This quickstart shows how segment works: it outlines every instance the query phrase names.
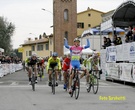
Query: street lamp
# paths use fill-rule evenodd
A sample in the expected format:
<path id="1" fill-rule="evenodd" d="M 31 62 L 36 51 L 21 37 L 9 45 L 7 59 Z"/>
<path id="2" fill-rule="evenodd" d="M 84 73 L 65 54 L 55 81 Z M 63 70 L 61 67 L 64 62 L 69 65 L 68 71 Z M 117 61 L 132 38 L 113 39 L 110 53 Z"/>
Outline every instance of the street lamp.
<path id="1" fill-rule="evenodd" d="M 49 27 L 52 28 L 53 27 L 53 52 L 55 48 L 54 47 L 55 47 L 55 43 L 54 42 L 55 41 L 54 38 L 55 40 L 54 35 L 55 35 L 54 32 L 55 32 L 54 29 L 55 28 L 54 25 L 54 13 L 53 13 L 50 11 L 43 8 L 41 9 L 44 11 L 46 11 L 52 14 L 53 18 L 53 25 Z"/>
<path id="2" fill-rule="evenodd" d="M 50 11 L 43 8 L 41 9 L 44 11 L 46 11 L 52 14 L 53 17 L 53 13 Z M 50 26 L 50 28 L 54 27 L 52 26 L 54 25 Z"/>
<path id="3" fill-rule="evenodd" d="M 41 9 L 44 11 L 46 11 L 52 14 L 52 15 L 54 14 L 50 11 L 43 8 Z"/>

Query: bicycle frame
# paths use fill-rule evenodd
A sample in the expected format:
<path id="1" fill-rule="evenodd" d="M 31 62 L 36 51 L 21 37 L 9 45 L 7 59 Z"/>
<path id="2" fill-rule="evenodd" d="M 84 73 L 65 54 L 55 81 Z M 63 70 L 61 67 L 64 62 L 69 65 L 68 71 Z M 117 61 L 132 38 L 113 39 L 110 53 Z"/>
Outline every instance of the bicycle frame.
<path id="1" fill-rule="evenodd" d="M 40 79 L 41 82 L 42 80 L 43 71 L 42 68 L 39 64 L 38 71 Z"/>
<path id="2" fill-rule="evenodd" d="M 32 67 L 32 76 L 31 80 L 32 90 L 35 91 L 35 75 L 34 66 L 30 66 Z"/>
<path id="3" fill-rule="evenodd" d="M 55 77 L 56 73 L 55 75 L 55 70 L 53 69 L 51 77 L 52 79 L 51 78 L 52 83 L 51 88 L 52 86 L 52 93 L 55 94 L 55 81 L 56 75 Z"/>
<path id="4" fill-rule="evenodd" d="M 97 75 L 99 73 L 96 73 L 100 71 L 98 70 L 92 70 L 91 74 L 90 75 L 89 88 L 88 87 L 87 92 L 90 92 L 92 86 L 93 90 L 93 92 L 95 95 L 98 91 L 99 83 Z"/>
<path id="5" fill-rule="evenodd" d="M 76 68 L 71 70 L 75 71 L 74 72 L 73 82 L 72 87 L 72 89 L 71 98 L 73 95 L 75 91 L 75 99 L 78 99 L 80 90 L 80 81 L 78 73 L 79 75 L 79 73 L 77 69 Z"/>
<path id="6" fill-rule="evenodd" d="M 66 77 L 66 85 L 67 87 L 66 88 L 66 92 L 69 88 L 69 71 L 67 70 L 65 71 Z"/>

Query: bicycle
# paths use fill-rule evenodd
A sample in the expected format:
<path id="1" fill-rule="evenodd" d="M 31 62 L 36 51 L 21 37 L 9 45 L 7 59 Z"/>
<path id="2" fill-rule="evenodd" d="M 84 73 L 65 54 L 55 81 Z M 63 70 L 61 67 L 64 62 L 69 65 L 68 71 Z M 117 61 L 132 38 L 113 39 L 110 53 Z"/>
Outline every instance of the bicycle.
<path id="1" fill-rule="evenodd" d="M 41 81 L 42 81 L 43 71 L 42 67 L 40 65 L 38 69 L 38 73 L 40 80 Z"/>
<path id="2" fill-rule="evenodd" d="M 69 88 L 69 70 L 67 70 L 65 71 L 66 79 L 66 87 L 65 91 L 67 91 Z"/>
<path id="3" fill-rule="evenodd" d="M 100 70 L 93 70 L 88 73 L 90 73 L 89 82 L 88 88 L 87 91 L 89 93 L 91 89 L 91 86 L 93 88 L 93 92 L 95 95 L 98 91 L 99 85 L 99 83 L 97 75 L 99 71 Z"/>
<path id="4" fill-rule="evenodd" d="M 75 99 L 78 99 L 80 90 L 80 84 L 79 73 L 77 69 L 75 68 L 71 70 L 74 71 L 73 83 L 71 87 L 72 87 L 72 91 L 70 95 L 71 95 L 72 98 L 75 91 Z"/>
<path id="5" fill-rule="evenodd" d="M 55 85 L 56 87 L 55 83 L 56 81 L 55 80 L 56 76 L 54 68 L 52 70 L 52 76 L 51 74 L 52 81 L 51 79 L 52 85 L 51 84 L 52 92 L 54 95 L 55 93 Z"/>
<path id="6" fill-rule="evenodd" d="M 35 91 L 35 77 L 34 66 L 30 66 L 32 67 L 32 76 L 31 80 L 32 90 Z"/>

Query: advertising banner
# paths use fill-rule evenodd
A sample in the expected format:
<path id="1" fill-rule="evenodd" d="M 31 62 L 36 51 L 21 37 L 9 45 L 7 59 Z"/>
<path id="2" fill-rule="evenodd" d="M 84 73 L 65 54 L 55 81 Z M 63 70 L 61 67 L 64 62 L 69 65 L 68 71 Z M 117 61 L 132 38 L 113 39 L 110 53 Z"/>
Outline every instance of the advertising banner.
<path id="1" fill-rule="evenodd" d="M 133 72 L 133 64 L 131 63 L 123 63 L 122 66 L 122 75 L 121 80 L 131 82 L 133 81 L 133 74 L 132 76 Z"/>
<path id="2" fill-rule="evenodd" d="M 120 73 L 121 75 L 120 70 L 120 65 L 117 63 L 107 63 L 107 70 L 106 68 L 107 72 L 107 76 L 108 76 L 114 79 L 120 79 Z"/>
<path id="3" fill-rule="evenodd" d="M 122 44 L 123 48 L 123 53 L 120 55 L 123 55 L 123 61 L 129 61 L 129 56 L 130 58 L 129 51 L 130 43 L 124 43 L 126 44 Z M 118 50 L 118 52 L 119 52 L 119 51 Z"/>
<path id="4" fill-rule="evenodd" d="M 100 65 L 102 69 L 103 74 L 107 73 L 106 72 L 106 49 L 102 49 L 100 52 L 100 62 L 101 64 Z"/>
<path id="5" fill-rule="evenodd" d="M 118 61 L 123 61 L 123 45 L 118 45 L 116 46 L 117 54 L 116 52 L 117 60 Z"/>
<path id="6" fill-rule="evenodd" d="M 111 47 L 107 47 L 106 50 L 106 62 L 116 62 L 116 46 L 109 46 Z"/>
<path id="7" fill-rule="evenodd" d="M 133 43 L 130 43 L 129 52 L 129 57 L 130 55 L 129 59 L 129 62 L 135 62 L 135 42 L 131 42 Z"/>

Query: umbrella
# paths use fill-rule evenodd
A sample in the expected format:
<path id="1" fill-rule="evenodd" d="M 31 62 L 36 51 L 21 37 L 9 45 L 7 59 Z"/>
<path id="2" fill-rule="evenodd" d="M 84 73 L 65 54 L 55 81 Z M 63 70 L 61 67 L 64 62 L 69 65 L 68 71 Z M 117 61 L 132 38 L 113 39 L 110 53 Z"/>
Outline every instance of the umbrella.
<path id="1" fill-rule="evenodd" d="M 71 54 L 70 53 L 69 49 L 68 51 L 64 52 L 64 56 L 65 55 Z"/>
<path id="2" fill-rule="evenodd" d="M 117 28 L 113 31 L 120 32 L 125 32 L 125 30 L 118 27 L 115 27 Z M 102 32 L 105 33 L 112 32 L 113 30 L 114 29 L 110 28 L 104 31 Z"/>
<path id="3" fill-rule="evenodd" d="M 100 32 L 98 29 L 94 28 L 90 28 L 86 30 L 82 33 L 82 37 L 85 37 L 87 35 L 92 35 Z"/>

